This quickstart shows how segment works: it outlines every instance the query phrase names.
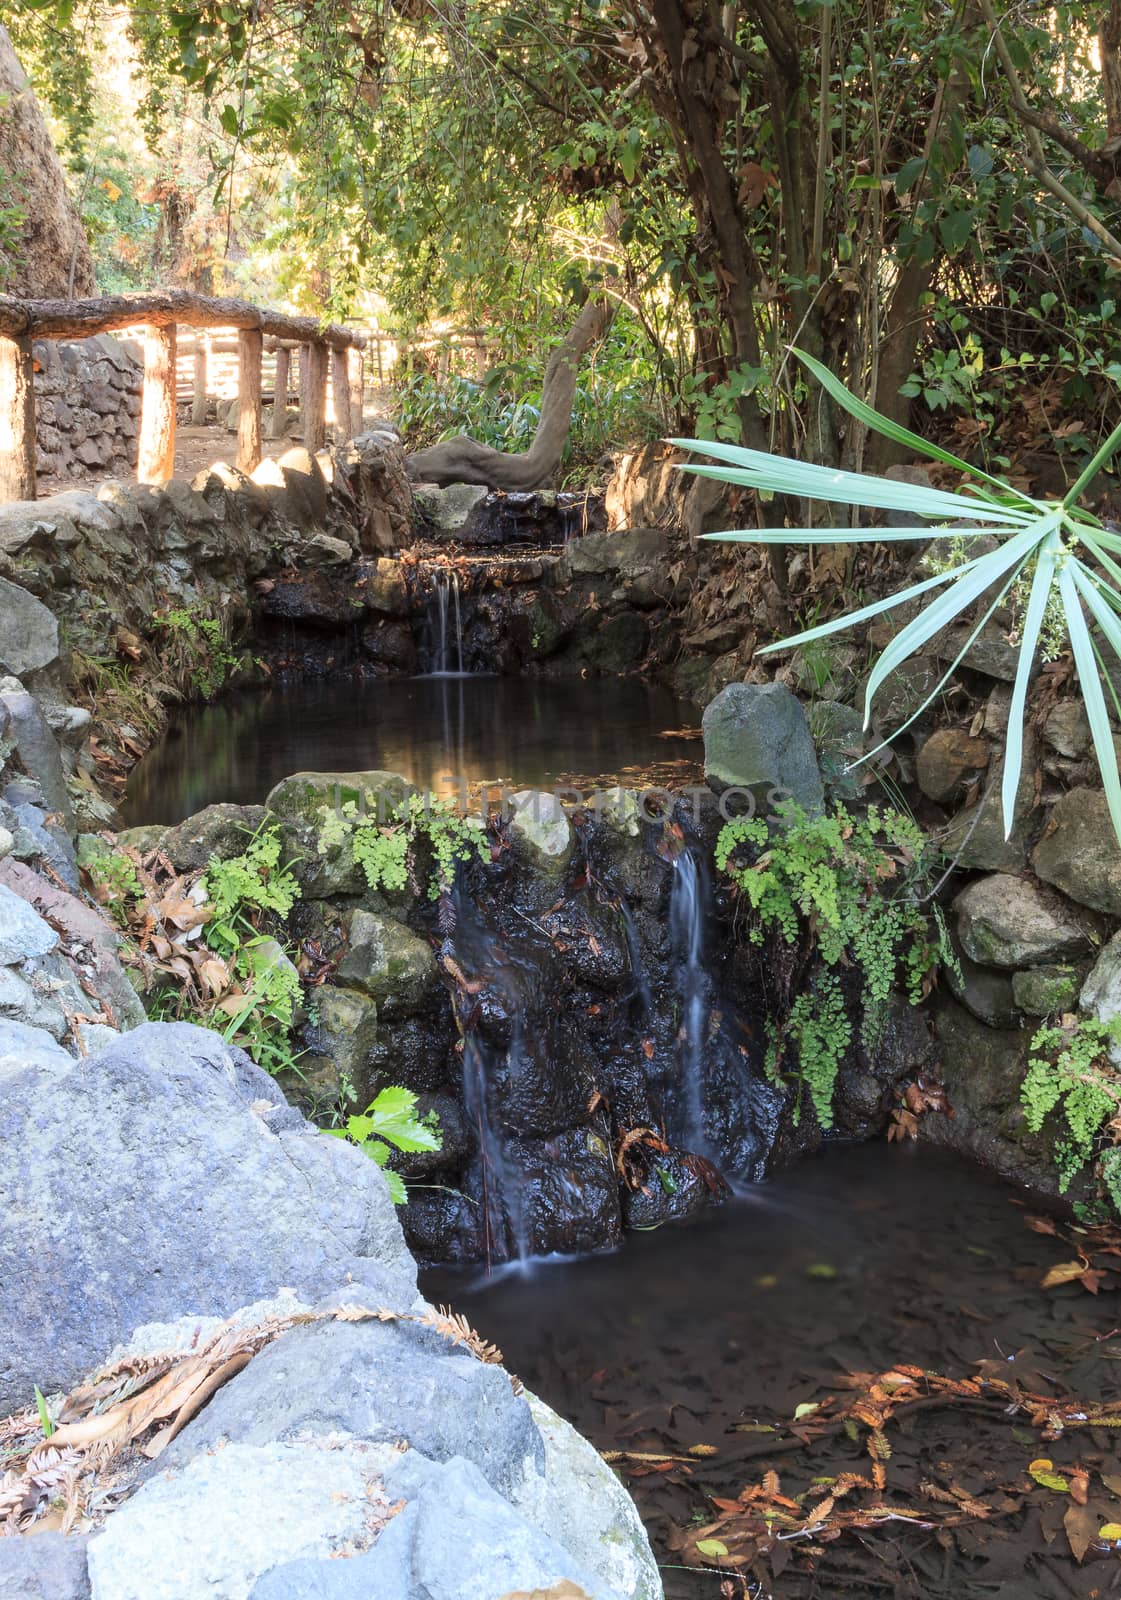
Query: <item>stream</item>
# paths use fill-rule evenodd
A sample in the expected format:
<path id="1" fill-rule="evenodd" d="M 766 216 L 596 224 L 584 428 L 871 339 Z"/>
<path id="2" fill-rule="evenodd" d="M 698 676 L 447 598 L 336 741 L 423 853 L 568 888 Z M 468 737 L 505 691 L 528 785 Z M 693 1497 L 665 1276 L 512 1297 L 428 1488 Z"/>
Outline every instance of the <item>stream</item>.
<path id="1" fill-rule="evenodd" d="M 720 1579 L 683 1568 L 670 1543 L 673 1529 L 711 1520 L 706 1495 L 735 1495 L 772 1463 L 750 1459 L 759 1450 L 759 1423 L 791 1419 L 796 1406 L 835 1391 L 839 1375 L 913 1363 L 957 1377 L 969 1376 L 979 1361 L 1025 1353 L 1088 1397 L 1117 1388 L 1107 1353 L 1096 1342 L 1112 1326 L 1102 1302 L 1072 1287 L 1042 1292 L 1039 1281 L 1063 1247 L 1028 1230 L 1016 1192 L 970 1164 L 928 1147 L 877 1144 L 833 1148 L 712 1211 L 647 1233 L 631 1234 L 617 1253 L 499 1269 L 489 1280 L 478 1271 L 431 1270 L 421 1280 L 432 1301 L 453 1304 L 485 1338 L 500 1345 L 509 1368 L 604 1451 L 660 1452 L 681 1458 L 695 1445 L 714 1446 L 716 1455 L 669 1470 L 624 1471 L 664 1569 L 667 1600 L 719 1600 Z M 1052 1586 L 1038 1539 L 1014 1536 L 1009 1554 L 1016 1578 L 1003 1588 L 997 1563 L 955 1561 L 942 1582 L 943 1551 L 914 1550 L 889 1532 L 874 1539 L 900 1569 L 900 1595 L 1025 1599 L 1091 1591 Z M 969 1459 L 977 1424 L 969 1415 L 948 1414 L 944 1447 L 965 1487 L 976 1491 L 990 1461 Z M 892 1593 L 881 1586 L 832 1588 L 827 1564 L 819 1588 L 802 1588 L 791 1575 L 775 1586 L 775 1596 Z M 1019 1471 L 1044 1448 L 1026 1441 L 1011 1446 L 1010 1469 Z M 1052 1554 L 1070 1578 L 1070 1555 L 1060 1536 Z M 1031 1546 L 1044 1570 L 1032 1579 L 1023 1571 Z M 1116 1592 L 1101 1580 L 1111 1567 L 1094 1566 L 1102 1594 Z"/>

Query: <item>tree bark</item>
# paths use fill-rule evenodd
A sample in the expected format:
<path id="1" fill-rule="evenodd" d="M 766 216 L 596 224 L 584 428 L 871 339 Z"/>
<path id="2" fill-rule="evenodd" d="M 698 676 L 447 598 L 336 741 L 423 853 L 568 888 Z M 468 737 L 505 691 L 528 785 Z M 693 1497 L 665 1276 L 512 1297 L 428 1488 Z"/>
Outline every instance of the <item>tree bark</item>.
<path id="1" fill-rule="evenodd" d="M 330 368 L 333 421 L 336 439 L 341 443 L 351 438 L 349 377 L 346 352 L 332 349 L 330 353 Z"/>
<path id="2" fill-rule="evenodd" d="M 506 454 L 462 435 L 417 452 L 408 458 L 406 468 L 413 481 L 431 482 L 443 486 L 458 482 L 517 492 L 545 487 L 560 464 L 569 431 L 579 366 L 588 349 L 604 336 L 613 318 L 614 306 L 605 296 L 589 299 L 570 331 L 548 360 L 543 382 L 541 410 L 535 437 L 527 452 Z"/>
<path id="3" fill-rule="evenodd" d="M 284 438 L 287 426 L 287 403 L 290 369 L 290 351 L 281 344 L 277 349 L 272 411 L 270 421 L 270 436 L 274 439 Z"/>
<path id="4" fill-rule="evenodd" d="M 36 433 L 32 350 L 30 337 L 12 339 L 0 336 L 0 503 L 36 499 Z"/>
<path id="5" fill-rule="evenodd" d="M 261 406 L 262 384 L 262 335 L 259 330 L 242 330 L 239 337 L 238 380 L 238 437 L 236 463 L 239 470 L 249 475 L 259 465 L 262 457 L 262 423 Z"/>
<path id="6" fill-rule="evenodd" d="M 1099 47 L 1102 66 L 1103 97 L 1107 116 L 1107 141 L 1121 140 L 1121 0 L 1111 0 L 1108 11 L 1103 19 L 1099 36 Z"/>
<path id="7" fill-rule="evenodd" d="M 325 406 L 327 369 L 326 348 L 319 344 L 303 344 L 300 351 L 301 403 L 301 426 L 304 444 L 313 454 L 324 447 L 326 436 Z"/>
<path id="8" fill-rule="evenodd" d="M 174 475 L 176 408 L 176 325 L 172 323 L 165 326 L 149 326 L 144 332 L 144 369 L 137 471 L 139 483 L 158 485 L 169 481 Z"/>

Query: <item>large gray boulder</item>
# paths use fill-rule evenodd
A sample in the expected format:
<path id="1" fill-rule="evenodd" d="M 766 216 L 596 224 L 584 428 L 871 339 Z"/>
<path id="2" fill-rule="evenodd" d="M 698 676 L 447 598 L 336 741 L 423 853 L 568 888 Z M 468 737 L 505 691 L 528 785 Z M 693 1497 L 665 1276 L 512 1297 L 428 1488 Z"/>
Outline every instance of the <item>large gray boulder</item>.
<path id="1" fill-rule="evenodd" d="M 791 799 L 810 815 L 820 815 L 824 805 L 824 788 L 809 727 L 800 702 L 784 684 L 777 682 L 765 685 L 731 683 L 705 709 L 702 720 L 706 781 L 718 792 L 734 787 L 750 790 L 759 806 L 771 811 L 780 800 Z"/>
<path id="2" fill-rule="evenodd" d="M 312 1300 L 350 1279 L 379 1287 L 387 1302 L 408 1303 L 415 1291 L 415 1270 L 383 1178 L 374 1162 L 341 1141 L 319 1134 L 285 1103 L 271 1079 L 216 1035 L 184 1024 L 141 1026 L 89 1061 L 72 1060 L 47 1035 L 28 1029 L 6 1050 L 0 1023 L 0 1104 L 4 1106 L 5 1158 L 0 1175 L 0 1412 L 27 1404 L 36 1383 L 45 1393 L 74 1383 L 138 1325 L 188 1314 L 224 1315 L 287 1286 Z"/>
<path id="3" fill-rule="evenodd" d="M 1103 791 L 1077 788 L 1060 797 L 1052 810 L 1049 828 L 1036 848 L 1032 860 L 1038 876 L 1081 904 L 1114 916 L 1121 915 L 1121 852 Z"/>
<path id="4" fill-rule="evenodd" d="M 47 607 L 24 589 L 0 577 L 0 668 L 17 676 L 43 669 L 53 664 L 59 657 L 59 636 L 57 620 Z"/>
<path id="5" fill-rule="evenodd" d="M 952 910 L 963 949 L 972 960 L 986 966 L 1010 970 L 1078 958 L 1092 949 L 1090 938 L 1058 896 L 1044 891 L 1029 880 L 1005 874 L 995 874 L 974 881 L 956 897 Z"/>

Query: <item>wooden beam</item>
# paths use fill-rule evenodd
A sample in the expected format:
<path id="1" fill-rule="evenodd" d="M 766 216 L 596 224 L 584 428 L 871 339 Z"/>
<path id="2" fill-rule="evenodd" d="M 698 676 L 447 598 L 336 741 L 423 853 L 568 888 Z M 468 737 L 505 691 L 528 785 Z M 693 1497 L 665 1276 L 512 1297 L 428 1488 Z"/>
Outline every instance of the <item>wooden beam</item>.
<path id="1" fill-rule="evenodd" d="M 0 503 L 36 499 L 36 434 L 33 365 L 31 338 L 24 336 L 15 338 L 0 337 Z"/>
<path id="2" fill-rule="evenodd" d="M 174 477 L 176 402 L 176 327 L 174 323 L 164 326 L 149 326 L 144 331 L 144 369 L 137 471 L 139 483 L 159 485 Z"/>
<path id="3" fill-rule="evenodd" d="M 301 428 L 305 447 L 313 453 L 321 449 L 326 441 L 326 422 L 325 411 L 327 368 L 326 348 L 320 344 L 303 344 L 300 353 L 301 392 Z"/>
<path id="4" fill-rule="evenodd" d="M 202 336 L 196 342 L 194 356 L 193 383 L 193 393 L 191 417 L 192 424 L 196 426 L 204 426 L 207 418 L 209 338 Z"/>
<path id="5" fill-rule="evenodd" d="M 284 438 L 286 432 L 287 422 L 287 404 L 290 369 L 290 350 L 288 346 L 278 344 L 276 350 L 276 363 L 272 410 L 270 422 L 270 437 L 274 439 Z"/>
<path id="6" fill-rule="evenodd" d="M 346 352 L 332 349 L 330 353 L 332 420 L 338 441 L 344 442 L 352 437 L 350 413 L 350 391 Z"/>
<path id="7" fill-rule="evenodd" d="M 238 469 L 249 474 L 259 465 L 262 457 L 262 335 L 259 330 L 247 329 L 239 333 L 238 376 L 238 440 L 236 462 Z"/>
<path id="8" fill-rule="evenodd" d="M 365 423 L 364 407 L 365 393 L 364 377 L 365 371 L 363 354 L 359 351 L 351 351 L 347 356 L 350 382 L 350 404 L 352 437 L 356 437 L 364 431 Z"/>
<path id="9" fill-rule="evenodd" d="M 333 348 L 365 348 L 365 336 L 339 325 L 322 325 L 314 318 L 284 314 L 231 298 L 205 296 L 178 290 L 72 300 L 20 300 L 0 294 L 0 334 L 11 336 L 27 334 L 37 338 L 80 338 L 142 324 L 158 327 L 180 324 L 196 327 L 229 327 L 258 330 L 268 334 L 301 342 L 318 341 Z"/>

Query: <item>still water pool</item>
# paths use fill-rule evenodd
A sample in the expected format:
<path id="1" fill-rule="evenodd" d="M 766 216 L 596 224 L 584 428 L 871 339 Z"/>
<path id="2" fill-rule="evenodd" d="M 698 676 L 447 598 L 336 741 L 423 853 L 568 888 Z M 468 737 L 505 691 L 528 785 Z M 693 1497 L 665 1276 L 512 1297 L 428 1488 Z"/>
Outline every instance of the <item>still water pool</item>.
<path id="1" fill-rule="evenodd" d="M 454 796 L 461 783 L 547 788 L 573 777 L 590 789 L 595 784 L 693 778 L 701 749 L 698 739 L 669 736 L 700 723 L 700 710 L 667 690 L 627 680 L 541 680 L 467 675 L 296 685 L 240 694 L 180 716 L 132 771 L 122 809 L 127 825 L 175 823 L 213 802 L 261 803 L 274 783 L 296 771 L 390 770 L 433 792 Z"/>

